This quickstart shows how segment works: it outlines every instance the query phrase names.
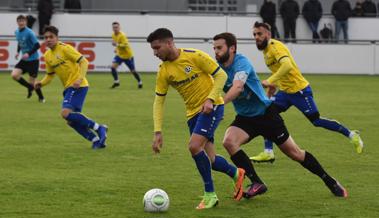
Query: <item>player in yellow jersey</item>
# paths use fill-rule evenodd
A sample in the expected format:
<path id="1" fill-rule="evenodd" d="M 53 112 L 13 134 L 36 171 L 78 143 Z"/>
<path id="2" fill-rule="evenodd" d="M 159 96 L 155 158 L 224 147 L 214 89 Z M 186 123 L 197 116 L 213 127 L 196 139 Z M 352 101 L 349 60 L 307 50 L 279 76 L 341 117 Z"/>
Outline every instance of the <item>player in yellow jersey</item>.
<path id="1" fill-rule="evenodd" d="M 46 66 L 46 74 L 42 81 L 37 81 L 35 84 L 35 88 L 39 88 L 46 85 L 51 82 L 55 75 L 59 77 L 64 87 L 64 91 L 63 93 L 64 99 L 62 105 L 61 116 L 68 122 L 66 123 L 87 140 L 93 143 L 92 146 L 93 149 L 104 148 L 105 144 L 107 128 L 105 125 L 101 125 L 88 118 L 81 113 L 84 102 L 88 89 L 88 82 L 86 78 L 86 75 L 88 67 L 88 62 L 84 56 L 83 56 L 71 46 L 60 42 L 58 38 L 58 29 L 53 26 L 47 26 L 44 31 L 44 35 L 46 46 L 49 48 L 44 55 Z M 93 131 L 97 132 L 96 136 Z"/>
<path id="2" fill-rule="evenodd" d="M 312 90 L 307 80 L 303 77 L 288 48 L 281 42 L 275 39 L 271 39 L 270 26 L 264 23 L 256 22 L 254 26 L 253 33 L 256 43 L 257 48 L 263 52 L 266 65 L 270 70 L 272 74 L 268 79 L 262 81 L 262 85 L 266 88 L 268 88 L 268 95 L 273 101 L 279 111 L 283 112 L 293 105 L 303 113 L 314 126 L 323 128 L 340 133 L 349 138 L 354 145 L 357 153 L 361 153 L 363 149 L 363 144 L 358 131 L 350 130 L 336 121 L 321 117 L 314 100 Z M 265 151 L 251 158 L 253 161 L 260 162 L 274 161 L 273 146 L 272 142 L 269 140 L 265 140 Z M 277 93 L 275 93 L 277 87 L 279 89 Z"/>
<path id="3" fill-rule="evenodd" d="M 176 48 L 171 30 L 160 28 L 150 34 L 147 39 L 156 56 L 163 61 L 160 66 L 156 81 L 156 94 L 153 107 L 154 129 L 154 140 L 152 146 L 154 152 L 159 153 L 162 147 L 163 142 L 162 133 L 163 107 L 168 88 L 170 86 L 177 90 L 184 100 L 186 107 L 188 121 L 187 122 L 191 136 L 188 145 L 189 150 L 195 162 L 199 172 L 204 182 L 205 192 L 203 199 L 197 207 L 197 209 L 206 209 L 211 208 L 217 205 L 218 199 L 214 189 L 211 172 L 211 169 L 225 173 L 235 180 L 235 189 L 234 198 L 239 201 L 243 195 L 242 186 L 244 175 L 244 169 L 238 169 L 234 166 L 228 163 L 222 156 L 216 155 L 214 145 L 214 133 L 219 123 L 223 118 L 224 104 L 221 92 L 226 80 L 226 74 L 210 56 L 202 51 L 193 49 Z"/>
<path id="4" fill-rule="evenodd" d="M 117 22 L 113 22 L 112 25 L 113 32 L 112 37 L 112 45 L 115 46 L 115 51 L 116 55 L 113 60 L 111 69 L 112 75 L 114 79 L 114 82 L 111 88 L 115 88 L 119 86 L 120 86 L 120 81 L 119 81 L 117 69 L 120 64 L 125 63 L 137 81 L 138 83 L 138 88 L 142 88 L 142 81 L 139 74 L 136 72 L 132 48 L 131 48 L 127 38 L 125 34 L 120 29 L 120 24 Z"/>

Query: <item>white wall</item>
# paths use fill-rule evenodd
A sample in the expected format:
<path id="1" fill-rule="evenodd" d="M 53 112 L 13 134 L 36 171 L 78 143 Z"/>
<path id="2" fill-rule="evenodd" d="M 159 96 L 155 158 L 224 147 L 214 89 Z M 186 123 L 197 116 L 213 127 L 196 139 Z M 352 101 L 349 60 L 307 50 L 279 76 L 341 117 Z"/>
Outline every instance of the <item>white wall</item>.
<path id="1" fill-rule="evenodd" d="M 161 27 L 167 27 L 173 30 L 175 37 L 211 38 L 216 34 L 225 31 L 233 32 L 239 38 L 251 38 L 251 28 L 254 22 L 261 19 L 258 17 L 234 16 L 190 16 L 186 15 L 180 16 L 176 15 L 154 15 L 150 14 L 142 15 L 102 14 L 72 14 L 63 13 L 54 15 L 51 23 L 60 29 L 60 34 L 66 36 L 89 36 L 108 37 L 111 33 L 111 23 L 118 20 L 129 37 L 145 37 L 156 28 Z M 373 28 L 379 26 L 379 18 L 351 18 L 349 21 L 349 36 L 351 40 L 379 40 L 379 28 Z M 2 25 L 0 31 L 0 35 L 13 35 L 16 25 L 16 18 L 19 13 L 0 13 L 0 18 Z M 311 39 L 311 33 L 303 18 L 299 18 L 297 24 L 297 38 L 302 39 Z M 320 22 L 320 30 L 324 23 L 331 23 L 334 27 L 334 19 L 330 17 L 323 17 Z M 277 19 L 277 25 L 282 36 L 283 34 L 283 27 L 281 19 Z M 38 21 L 33 29 L 37 31 Z"/>
<path id="2" fill-rule="evenodd" d="M 245 38 L 245 40 L 239 40 L 238 50 L 250 58 L 258 72 L 267 72 L 262 55 L 256 48 L 254 42 L 250 40 L 252 24 L 257 18 L 230 16 L 176 16 L 154 15 L 126 15 L 56 14 L 51 22 L 60 29 L 60 36 L 76 36 L 107 37 L 101 40 L 97 39 L 83 39 L 95 43 L 95 47 L 90 49 L 96 54 L 96 58 L 93 62 L 95 70 L 103 71 L 109 68 L 113 55 L 113 49 L 110 42 L 111 26 L 112 21 L 118 20 L 129 37 L 134 50 L 137 69 L 141 71 L 156 71 L 159 60 L 153 56 L 148 43 L 144 39 L 150 32 L 159 27 L 167 27 L 171 29 L 176 37 L 197 38 L 197 40 L 177 40 L 177 47 L 191 47 L 201 49 L 213 55 L 211 41 L 205 41 L 198 38 L 212 38 L 215 34 L 226 31 L 234 32 L 238 38 Z M 288 44 L 298 65 L 304 73 L 363 74 L 379 74 L 379 44 L 367 44 Z M 371 28 L 379 25 L 379 19 L 371 18 L 350 19 L 350 39 L 379 40 L 379 28 Z M 1 13 L 0 18 L 2 25 L 0 35 L 12 35 L 16 26 L 15 18 L 19 14 L 11 13 Z M 13 37 L 5 39 L 11 44 L 4 48 L 9 54 L 7 61 L 10 67 L 16 63 L 12 58 L 16 49 Z M 298 19 L 298 38 L 310 38 L 310 32 L 306 26 L 303 19 Z M 332 22 L 331 18 L 324 18 L 322 22 Z M 74 38 L 69 41 L 79 41 Z M 2 55 L 0 46 L 0 61 Z"/>

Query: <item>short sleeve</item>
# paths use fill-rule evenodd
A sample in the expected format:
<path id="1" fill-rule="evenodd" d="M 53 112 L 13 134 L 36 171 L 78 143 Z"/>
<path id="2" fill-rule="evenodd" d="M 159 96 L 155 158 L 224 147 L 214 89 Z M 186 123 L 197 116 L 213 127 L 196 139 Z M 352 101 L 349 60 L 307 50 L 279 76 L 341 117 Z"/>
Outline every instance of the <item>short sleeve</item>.
<path id="1" fill-rule="evenodd" d="M 282 58 L 287 57 L 289 57 L 289 55 L 284 47 L 281 46 L 277 44 L 274 44 L 272 50 L 272 52 L 274 56 L 276 61 L 279 62 Z"/>
<path id="2" fill-rule="evenodd" d="M 195 61 L 197 65 L 204 73 L 211 74 L 212 76 L 218 72 L 220 68 L 220 67 L 216 61 L 206 53 L 201 51 L 196 51 L 195 57 Z"/>
<path id="3" fill-rule="evenodd" d="M 83 56 L 74 48 L 70 45 L 66 44 L 65 48 L 64 49 L 64 53 L 66 57 L 67 58 L 72 61 L 75 62 L 79 62 Z"/>

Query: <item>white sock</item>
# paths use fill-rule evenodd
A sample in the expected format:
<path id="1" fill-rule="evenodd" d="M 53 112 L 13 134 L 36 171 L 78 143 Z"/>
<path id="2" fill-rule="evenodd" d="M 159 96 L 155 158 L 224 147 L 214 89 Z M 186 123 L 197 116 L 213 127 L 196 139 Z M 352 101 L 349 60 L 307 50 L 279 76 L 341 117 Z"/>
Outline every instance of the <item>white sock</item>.
<path id="1" fill-rule="evenodd" d="M 97 123 L 95 123 L 93 128 L 96 132 L 98 130 L 99 126 L 99 124 Z"/>
<path id="2" fill-rule="evenodd" d="M 352 138 L 355 134 L 355 132 L 351 131 L 350 130 L 349 137 L 351 140 Z"/>
<path id="3" fill-rule="evenodd" d="M 266 153 L 273 154 L 273 149 L 266 149 L 265 147 L 264 152 Z"/>
<path id="4" fill-rule="evenodd" d="M 93 138 L 92 141 L 93 142 L 99 141 L 99 137 L 97 136 Z"/>
<path id="5" fill-rule="evenodd" d="M 115 80 L 114 83 L 118 83 L 117 84 L 121 82 L 119 80 Z"/>

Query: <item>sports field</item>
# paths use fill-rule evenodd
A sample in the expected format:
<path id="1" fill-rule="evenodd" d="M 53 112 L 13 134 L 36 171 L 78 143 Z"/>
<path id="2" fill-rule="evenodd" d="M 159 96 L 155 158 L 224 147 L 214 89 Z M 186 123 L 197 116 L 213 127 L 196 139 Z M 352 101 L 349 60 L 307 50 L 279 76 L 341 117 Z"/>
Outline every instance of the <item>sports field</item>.
<path id="1" fill-rule="evenodd" d="M 152 106 L 154 95 L 154 74 L 143 74 L 144 88 L 139 91 L 133 76 L 121 74 L 121 86 L 115 90 L 109 90 L 112 80 L 110 74 L 92 74 L 88 76 L 91 86 L 84 107 L 84 113 L 99 122 L 109 125 L 107 148 L 102 150 L 92 150 L 89 143 L 83 139 L 67 126 L 59 114 L 62 97 L 62 87 L 58 78 L 43 90 L 47 100 L 45 104 L 38 103 L 36 95 L 26 100 L 26 90 L 11 79 L 9 73 L 0 73 L 1 102 L 0 118 L 0 217 L 9 218 L 23 217 L 46 218 L 68 217 L 72 218 L 117 217 L 175 218 L 216 217 L 251 218 L 286 217 L 379 217 L 379 145 L 376 136 L 379 132 L 379 90 L 379 76 L 347 76 L 305 75 L 311 83 L 322 116 L 336 119 L 352 129 L 359 129 L 366 146 L 363 154 L 357 155 L 348 139 L 339 134 L 313 127 L 302 114 L 293 108 L 283 115 L 289 130 L 294 138 L 301 146 L 314 154 L 332 176 L 336 177 L 348 190 L 349 196 L 346 200 L 334 197 L 318 177 L 309 173 L 300 165 L 288 159 L 276 149 L 276 162 L 272 164 L 256 164 L 256 169 L 269 188 L 267 194 L 236 203 L 231 197 L 233 186 L 230 178 L 219 173 L 213 173 L 215 186 L 220 202 L 216 209 L 197 211 L 193 208 L 199 203 L 203 190 L 200 176 L 187 149 L 188 133 L 183 103 L 179 95 L 172 88 L 167 96 L 164 121 L 164 147 L 161 154 L 153 155 L 151 148 L 153 126 L 152 121 Z M 164 189 L 169 195 L 171 201 L 169 211 L 162 214 L 151 214 L 143 212 L 142 197 L 146 191 L 156 187 Z M 216 141 L 219 153 L 228 157 L 221 144 L 224 132 L 235 115 L 230 104 L 226 109 L 225 119 L 216 132 Z M 257 138 L 243 148 L 251 155 L 256 154 L 263 149 L 262 138 Z M 260 75 L 261 79 L 267 75 Z"/>

